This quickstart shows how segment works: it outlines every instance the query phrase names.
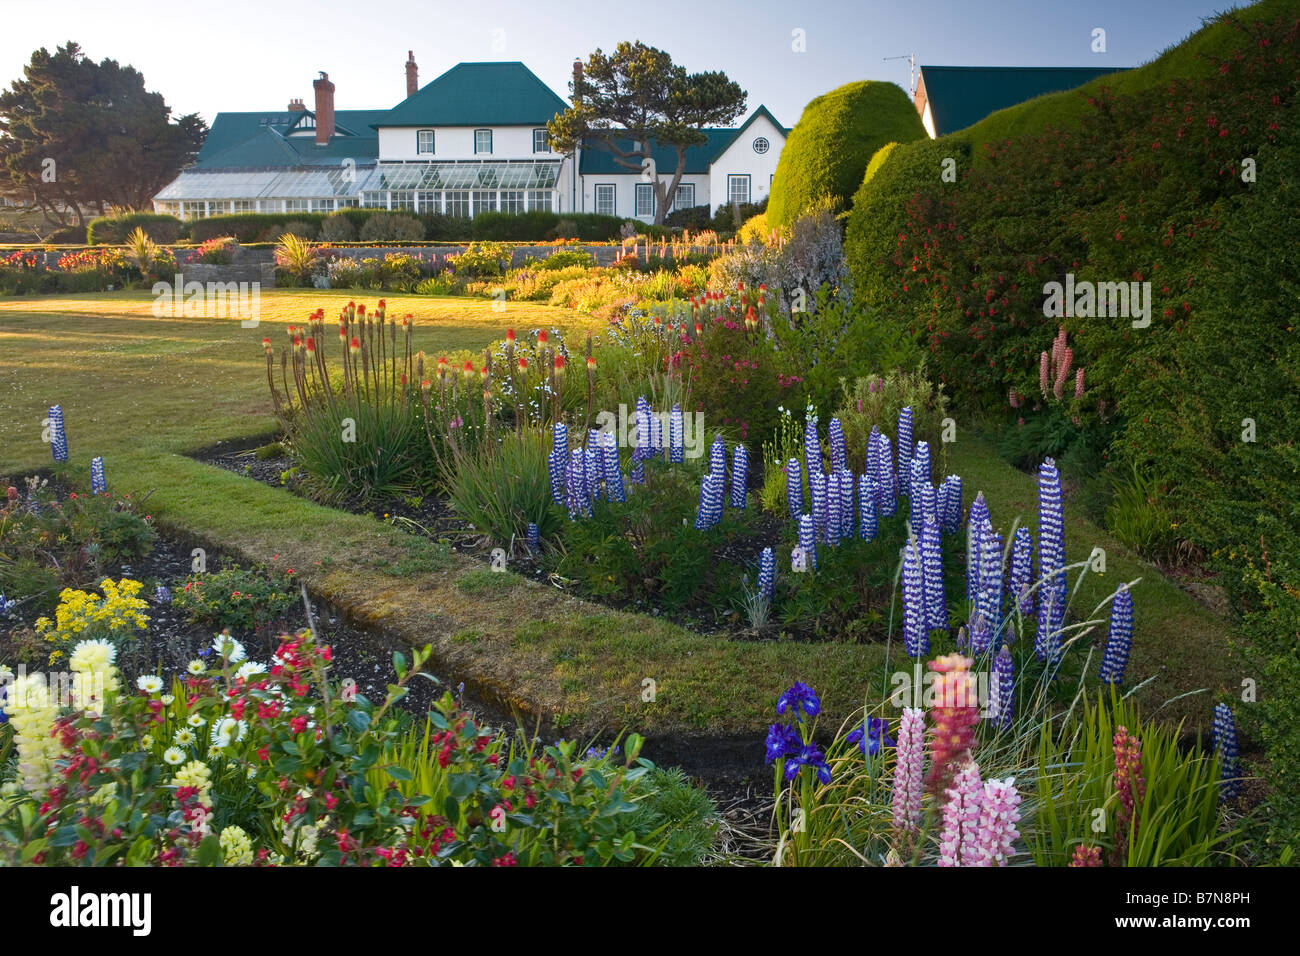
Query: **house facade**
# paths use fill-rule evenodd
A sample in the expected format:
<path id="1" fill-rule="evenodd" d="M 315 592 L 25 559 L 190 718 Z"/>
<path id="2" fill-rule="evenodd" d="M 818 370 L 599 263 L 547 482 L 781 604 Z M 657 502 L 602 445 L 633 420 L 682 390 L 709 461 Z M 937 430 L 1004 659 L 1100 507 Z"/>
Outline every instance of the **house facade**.
<path id="1" fill-rule="evenodd" d="M 585 147 L 563 155 L 552 150 L 545 125 L 568 105 L 519 62 L 460 63 L 420 89 L 413 54 L 407 54 L 407 98 L 389 111 L 335 111 L 335 86 L 324 72 L 313 83 L 313 108 L 292 99 L 285 110 L 262 113 L 218 113 L 195 165 L 181 173 L 154 198 L 154 209 L 186 220 L 235 213 L 332 212 L 348 206 L 469 217 L 488 211 L 598 212 L 652 222 L 655 214 L 654 191 L 640 174 L 617 164 L 606 150 Z M 758 201 L 766 196 L 787 131 L 761 106 L 737 129 L 705 129 L 706 144 L 687 150 L 686 172 L 677 190 L 673 208 Z M 655 149 L 653 156 L 662 178 L 671 177 L 677 162 L 673 149 Z"/>

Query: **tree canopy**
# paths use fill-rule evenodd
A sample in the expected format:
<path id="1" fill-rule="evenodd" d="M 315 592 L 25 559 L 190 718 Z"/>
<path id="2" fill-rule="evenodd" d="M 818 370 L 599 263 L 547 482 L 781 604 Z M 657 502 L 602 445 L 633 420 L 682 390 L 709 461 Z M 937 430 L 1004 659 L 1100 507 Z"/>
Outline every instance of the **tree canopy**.
<path id="1" fill-rule="evenodd" d="M 655 223 L 662 223 L 683 174 L 687 149 L 708 142 L 701 128 L 730 125 L 745 109 L 747 94 L 721 71 L 690 73 L 673 62 L 669 54 L 639 42 L 623 42 L 608 56 L 598 49 L 584 63 L 579 89 L 571 82 L 572 106 L 547 124 L 554 147 L 566 153 L 578 146 L 608 150 L 617 164 L 639 174 L 654 186 L 656 195 Z M 677 166 L 668 181 L 660 175 L 652 157 L 653 146 L 673 148 Z"/>
<path id="2" fill-rule="evenodd" d="M 198 154 L 208 126 L 197 114 L 188 114 L 173 122 L 162 94 L 147 91 L 142 73 L 108 58 L 97 63 L 85 56 L 77 43 L 70 41 L 51 54 L 44 48 L 35 51 L 21 78 L 0 94 L 0 189 L 11 196 L 31 198 L 54 220 L 66 223 L 69 212 L 81 223 L 83 207 L 102 212 L 109 207 L 129 210 L 150 208 L 152 197 Z"/>

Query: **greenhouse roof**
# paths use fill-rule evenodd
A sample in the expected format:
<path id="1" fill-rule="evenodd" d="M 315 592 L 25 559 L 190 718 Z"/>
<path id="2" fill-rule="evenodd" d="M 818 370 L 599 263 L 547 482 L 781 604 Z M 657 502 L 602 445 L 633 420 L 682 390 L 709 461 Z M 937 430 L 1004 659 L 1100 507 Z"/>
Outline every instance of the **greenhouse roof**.
<path id="1" fill-rule="evenodd" d="M 398 190 L 479 189 L 552 189 L 558 180 L 560 165 L 559 161 L 465 162 L 383 163 L 376 165 L 359 189 L 365 191 Z"/>
<path id="2" fill-rule="evenodd" d="M 327 198 L 357 195 L 357 183 L 366 178 L 372 167 L 356 167 L 336 166 L 298 169 L 256 168 L 213 171 L 194 169 L 184 171 L 154 197 L 159 201 L 182 201 L 186 200 Z"/>

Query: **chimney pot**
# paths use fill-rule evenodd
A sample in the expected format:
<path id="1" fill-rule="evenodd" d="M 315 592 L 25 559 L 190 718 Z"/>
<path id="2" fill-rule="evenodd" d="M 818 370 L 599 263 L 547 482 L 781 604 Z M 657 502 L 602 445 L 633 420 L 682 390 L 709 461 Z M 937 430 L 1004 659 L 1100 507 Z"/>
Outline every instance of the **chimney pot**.
<path id="1" fill-rule="evenodd" d="M 335 85 L 329 80 L 327 72 L 321 71 L 318 79 L 313 81 L 313 88 L 315 92 L 315 106 L 316 144 L 320 146 L 327 145 L 335 131 L 335 121 L 334 98 Z"/>

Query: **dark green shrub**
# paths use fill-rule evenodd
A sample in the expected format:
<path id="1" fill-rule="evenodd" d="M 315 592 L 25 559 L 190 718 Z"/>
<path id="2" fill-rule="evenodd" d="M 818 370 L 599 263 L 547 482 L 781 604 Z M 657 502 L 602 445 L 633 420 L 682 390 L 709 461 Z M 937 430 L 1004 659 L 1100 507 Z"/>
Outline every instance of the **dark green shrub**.
<path id="1" fill-rule="evenodd" d="M 489 212 L 480 213 L 471 220 L 471 237 L 476 240 L 509 241 L 536 241 L 544 239 L 558 225 L 560 218 L 558 214 L 541 209 L 521 213 Z"/>
<path id="2" fill-rule="evenodd" d="M 335 213 L 325 217 L 322 221 L 320 229 L 320 239 L 325 242 L 350 242 L 356 239 L 357 231 L 350 217 L 345 214 Z"/>
<path id="3" fill-rule="evenodd" d="M 414 217 L 400 213 L 378 212 L 371 215 L 359 232 L 359 240 L 365 242 L 369 241 L 390 242 L 413 241 L 423 241 L 425 233 L 423 225 Z"/>
<path id="4" fill-rule="evenodd" d="M 712 219 L 709 205 L 701 205 L 682 209 L 674 210 L 665 217 L 665 224 L 672 228 L 683 228 L 695 231 L 706 229 L 712 227 Z"/>
<path id="5" fill-rule="evenodd" d="M 863 81 L 844 85 L 811 101 L 788 137 L 780 157 L 771 188 L 767 219 L 772 226 L 789 225 L 818 199 L 830 197 L 846 207 L 861 183 L 868 161 L 878 149 L 888 143 L 924 139 L 926 133 L 915 108 L 905 92 L 893 83 Z"/>
<path id="6" fill-rule="evenodd" d="M 122 243 L 137 228 L 143 228 L 150 238 L 159 243 L 173 243 L 182 235 L 183 224 L 175 216 L 143 212 L 134 212 L 120 215 L 92 219 L 86 228 L 85 241 L 89 245 Z"/>

